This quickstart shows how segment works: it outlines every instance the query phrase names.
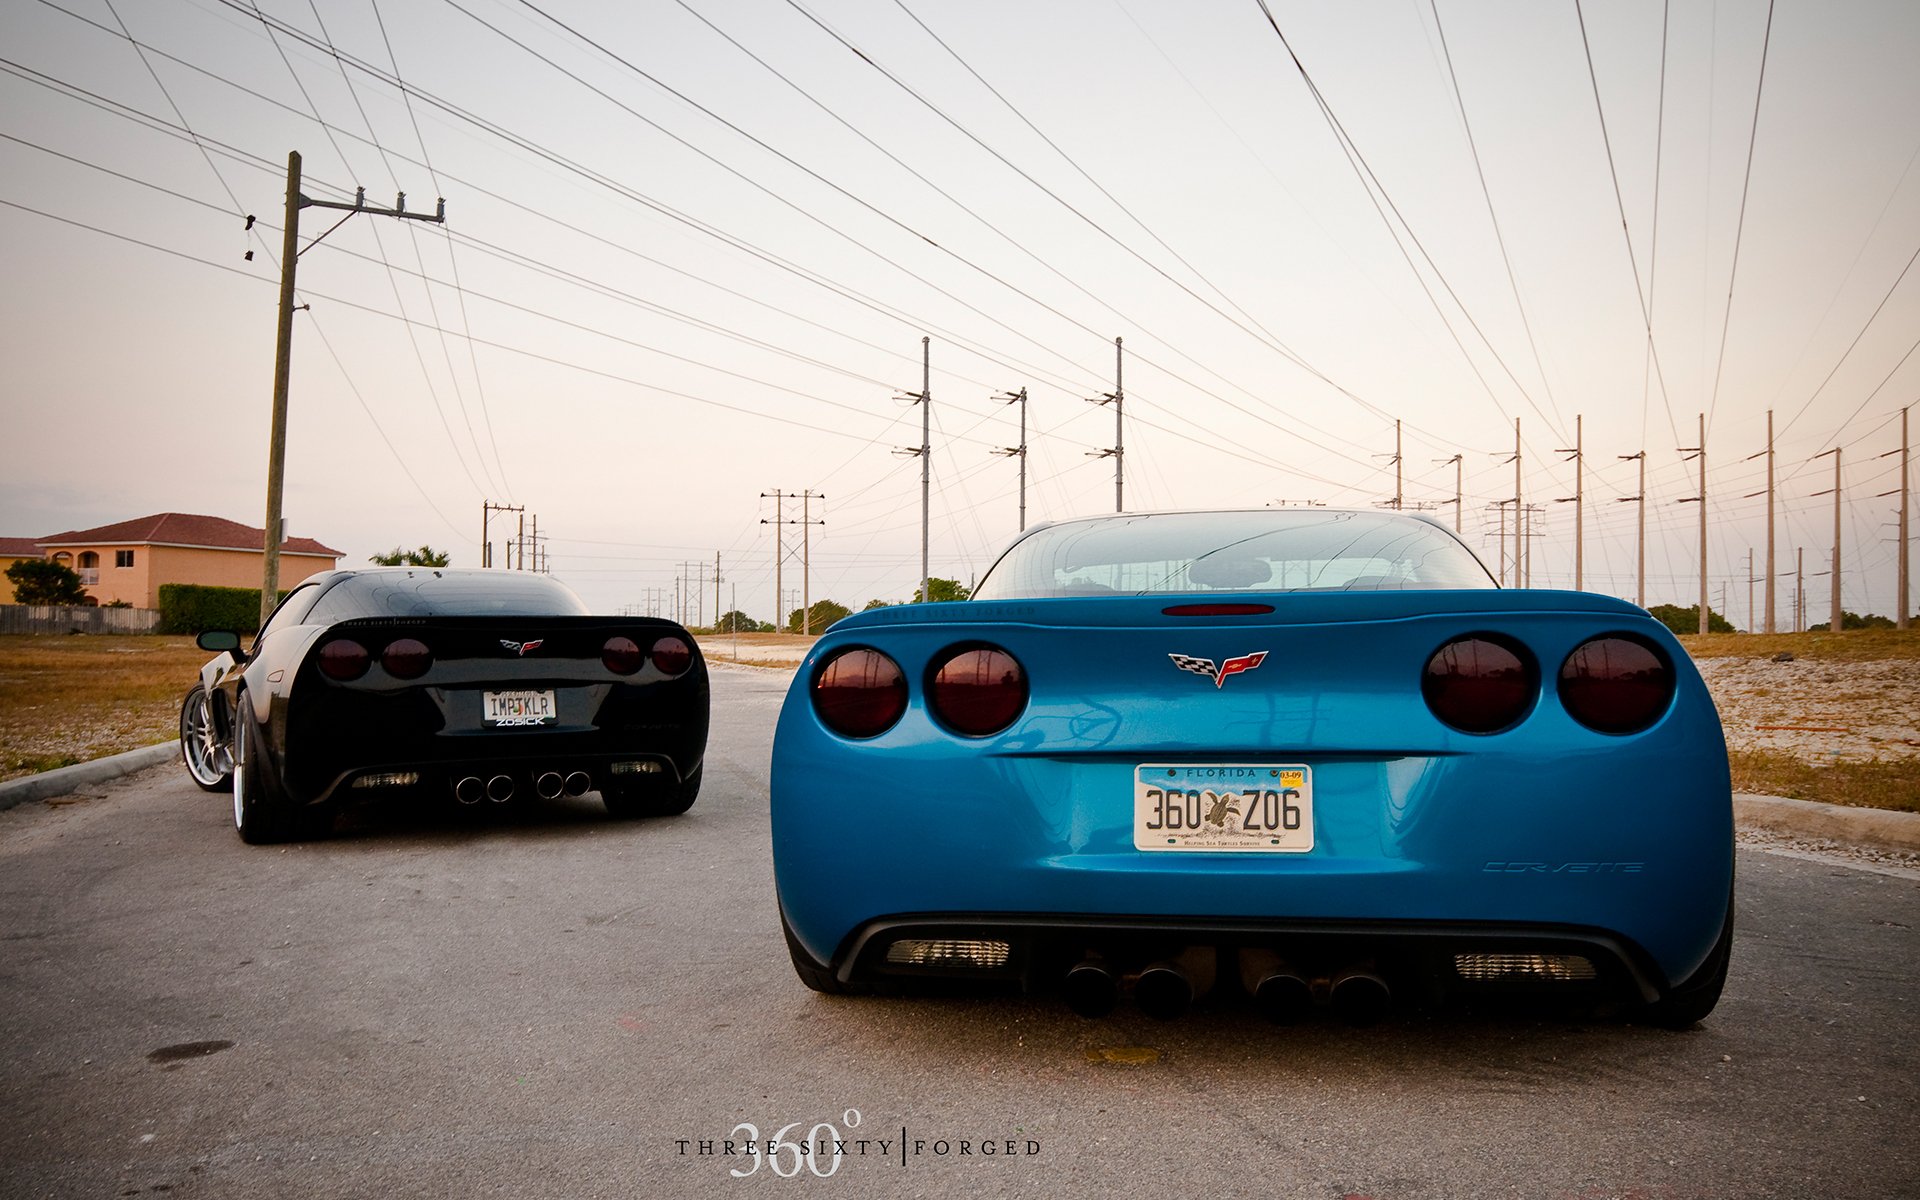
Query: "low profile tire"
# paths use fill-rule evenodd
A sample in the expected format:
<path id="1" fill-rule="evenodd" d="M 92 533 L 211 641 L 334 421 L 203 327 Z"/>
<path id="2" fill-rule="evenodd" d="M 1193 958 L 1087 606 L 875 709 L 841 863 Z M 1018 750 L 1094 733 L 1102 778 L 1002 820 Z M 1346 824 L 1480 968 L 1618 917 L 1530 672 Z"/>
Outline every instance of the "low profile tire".
<path id="1" fill-rule="evenodd" d="M 863 985 L 844 983 L 837 978 L 829 967 L 816 961 L 797 939 L 782 910 L 780 916 L 782 930 L 796 975 L 807 988 L 818 993 L 833 995 L 866 995 L 871 989 Z"/>
<path id="2" fill-rule="evenodd" d="M 233 810 L 236 833 L 248 844 L 269 844 L 319 837 L 331 819 L 328 813 L 298 807 L 272 771 L 258 745 L 259 734 L 249 714 L 244 697 L 235 714 L 235 761 L 233 773 Z"/>
<path id="3" fill-rule="evenodd" d="M 663 783 L 651 781 L 636 783 L 608 783 L 601 788 L 603 802 L 610 816 L 619 819 L 676 816 L 688 811 L 697 798 L 702 783 L 703 763 L 684 780 L 677 783 Z"/>
<path id="4" fill-rule="evenodd" d="M 213 720 L 210 700 L 204 685 L 195 684 L 183 699 L 179 723 L 179 730 L 183 761 L 193 781 L 204 790 L 217 792 L 230 790 L 234 784 L 231 748 L 217 734 Z"/>
<path id="5" fill-rule="evenodd" d="M 1644 1008 L 1641 1018 L 1645 1023 L 1673 1030 L 1689 1030 L 1712 1012 L 1722 995 L 1730 966 L 1734 919 L 1732 900 L 1730 895 L 1727 916 L 1719 938 L 1705 963 L 1666 997 Z"/>

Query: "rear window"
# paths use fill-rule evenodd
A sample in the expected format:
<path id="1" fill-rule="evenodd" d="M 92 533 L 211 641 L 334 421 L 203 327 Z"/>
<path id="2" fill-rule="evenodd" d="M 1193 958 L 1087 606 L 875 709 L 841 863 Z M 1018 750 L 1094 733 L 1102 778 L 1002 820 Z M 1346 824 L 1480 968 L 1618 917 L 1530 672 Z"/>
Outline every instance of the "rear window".
<path id="1" fill-rule="evenodd" d="M 1043 527 L 1018 542 L 995 564 L 973 594 L 979 600 L 1119 594 L 1410 590 L 1496 588 L 1496 583 L 1476 556 L 1451 534 L 1428 521 L 1399 514 L 1308 509 L 1278 509 L 1214 513 L 1122 514 Z"/>
<path id="2" fill-rule="evenodd" d="M 568 587 L 549 577 L 531 573 L 502 570 L 454 570 L 421 568 L 362 572 L 343 579 L 327 590 L 308 616 L 308 624 L 327 624 L 363 617 L 544 616 L 592 615 L 585 605 Z"/>

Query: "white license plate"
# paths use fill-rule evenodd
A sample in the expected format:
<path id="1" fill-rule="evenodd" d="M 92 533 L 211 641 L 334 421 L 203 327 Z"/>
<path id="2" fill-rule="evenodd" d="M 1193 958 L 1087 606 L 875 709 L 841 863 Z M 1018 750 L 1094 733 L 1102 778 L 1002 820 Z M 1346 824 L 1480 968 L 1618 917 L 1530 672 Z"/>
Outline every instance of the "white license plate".
<path id="1" fill-rule="evenodd" d="M 1299 853 L 1314 849 L 1311 769 L 1302 764 L 1161 764 L 1137 765 L 1134 777 L 1134 845 L 1141 851 L 1235 851 Z"/>
<path id="2" fill-rule="evenodd" d="M 557 721 L 557 708 L 554 690 L 483 692 L 483 724 L 492 727 L 535 726 L 553 724 Z"/>

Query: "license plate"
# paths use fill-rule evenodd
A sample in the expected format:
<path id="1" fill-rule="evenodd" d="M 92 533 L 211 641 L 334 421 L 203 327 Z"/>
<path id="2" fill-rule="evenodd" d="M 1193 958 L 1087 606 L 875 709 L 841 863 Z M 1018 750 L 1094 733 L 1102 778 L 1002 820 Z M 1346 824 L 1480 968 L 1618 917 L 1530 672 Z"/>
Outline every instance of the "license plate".
<path id="1" fill-rule="evenodd" d="M 536 726 L 554 724 L 557 720 L 557 708 L 554 690 L 483 692 L 483 723 L 490 727 Z"/>
<path id="2" fill-rule="evenodd" d="M 1314 849 L 1311 769 L 1303 764 L 1143 764 L 1136 767 L 1134 779 L 1134 845 L 1141 851 L 1233 851 L 1299 853 Z"/>

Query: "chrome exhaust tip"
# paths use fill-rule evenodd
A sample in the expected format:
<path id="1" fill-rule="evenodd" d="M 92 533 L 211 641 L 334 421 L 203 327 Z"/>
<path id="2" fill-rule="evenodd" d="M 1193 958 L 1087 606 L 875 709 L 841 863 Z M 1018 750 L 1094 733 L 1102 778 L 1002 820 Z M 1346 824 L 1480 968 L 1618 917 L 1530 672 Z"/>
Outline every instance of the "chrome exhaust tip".
<path id="1" fill-rule="evenodd" d="M 577 797 L 592 789 L 592 782 L 590 777 L 585 771 L 573 771 L 566 776 L 564 783 L 565 794 L 571 797 Z"/>
<path id="2" fill-rule="evenodd" d="M 1117 1003 L 1119 990 L 1118 979 L 1100 959 L 1090 958 L 1072 967 L 1065 976 L 1064 987 L 1067 1004 L 1072 1011 L 1085 1018 L 1096 1019 L 1110 1014 Z"/>
<path id="3" fill-rule="evenodd" d="M 1142 971 L 1135 983 L 1134 990 L 1135 1001 L 1142 1012 L 1153 1019 L 1167 1021 L 1178 1018 L 1186 1012 L 1194 997 L 1193 983 L 1178 964 L 1168 961 L 1152 963 Z"/>
<path id="4" fill-rule="evenodd" d="M 1330 990 L 1330 1002 L 1335 1014 L 1352 1027 L 1366 1027 L 1377 1023 L 1386 1016 L 1391 1006 L 1391 992 L 1386 982 L 1369 967 L 1349 968 L 1333 979 Z"/>
<path id="5" fill-rule="evenodd" d="M 1273 951 L 1256 949 L 1241 951 L 1240 964 L 1242 984 L 1263 1016 L 1271 1023 L 1282 1025 L 1296 1024 L 1307 1018 L 1314 1006 L 1311 982 Z"/>
<path id="6" fill-rule="evenodd" d="M 562 777 L 558 772 L 549 771 L 540 774 L 535 778 L 534 785 L 536 794 L 542 799 L 547 800 L 557 799 L 561 794 L 564 786 Z"/>
<path id="7" fill-rule="evenodd" d="M 485 797 L 485 786 L 477 776 L 468 776 L 458 780 L 454 787 L 454 794 L 459 803 L 471 806 L 479 803 Z"/>
<path id="8" fill-rule="evenodd" d="M 485 791 L 488 798 L 496 803 L 504 803 L 511 799 L 515 791 L 513 780 L 507 775 L 495 775 L 487 781 Z"/>

